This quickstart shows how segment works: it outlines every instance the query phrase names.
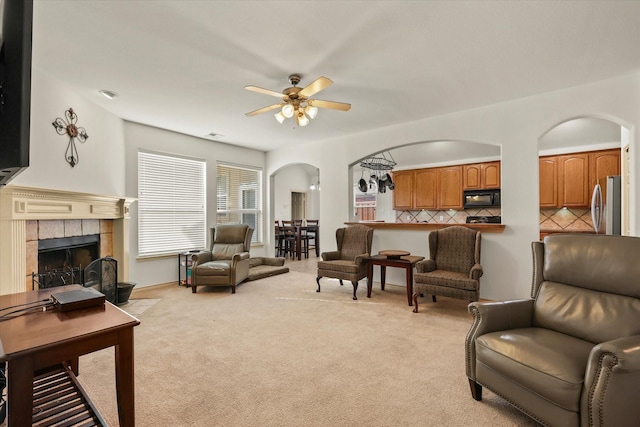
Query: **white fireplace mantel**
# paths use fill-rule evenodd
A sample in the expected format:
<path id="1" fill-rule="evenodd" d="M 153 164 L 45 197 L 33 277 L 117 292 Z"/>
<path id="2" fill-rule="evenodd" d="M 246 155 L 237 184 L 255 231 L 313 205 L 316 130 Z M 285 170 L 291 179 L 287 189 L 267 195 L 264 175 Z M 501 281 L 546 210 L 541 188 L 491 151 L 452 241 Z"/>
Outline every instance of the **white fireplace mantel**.
<path id="1" fill-rule="evenodd" d="M 129 207 L 136 199 L 48 189 L 13 186 L 0 187 L 0 295 L 25 291 L 26 265 L 26 221 L 31 220 L 96 219 L 114 219 L 113 236 L 114 258 L 118 259 L 118 277 L 124 281 L 128 281 L 129 231 Z"/>

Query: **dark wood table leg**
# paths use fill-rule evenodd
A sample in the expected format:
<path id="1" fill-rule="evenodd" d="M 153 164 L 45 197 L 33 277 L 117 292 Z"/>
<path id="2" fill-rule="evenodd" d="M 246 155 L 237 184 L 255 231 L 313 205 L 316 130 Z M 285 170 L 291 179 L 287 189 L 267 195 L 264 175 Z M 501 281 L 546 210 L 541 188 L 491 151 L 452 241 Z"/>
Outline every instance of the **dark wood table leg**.
<path id="1" fill-rule="evenodd" d="M 135 427 L 134 372 L 134 344 L 133 327 L 120 331 L 118 335 L 118 343 L 115 349 L 115 362 L 116 384 L 117 402 L 120 427 Z"/>
<path id="2" fill-rule="evenodd" d="M 7 398 L 8 402 L 8 426 L 32 426 L 33 394 L 34 362 L 32 355 L 11 360 L 8 365 L 7 372 L 8 394 Z"/>
<path id="3" fill-rule="evenodd" d="M 296 227 L 296 245 L 297 259 L 300 260 L 301 260 L 301 234 L 302 232 L 300 227 Z"/>
<path id="4" fill-rule="evenodd" d="M 406 267 L 406 285 L 407 291 L 408 305 L 412 307 L 412 303 L 413 275 L 413 267 L 411 263 L 407 263 L 409 264 Z"/>
<path id="5" fill-rule="evenodd" d="M 373 278 L 373 269 L 374 263 L 370 260 L 368 261 L 367 274 L 367 297 L 369 298 L 371 297 Z"/>
<path id="6" fill-rule="evenodd" d="M 381 290 L 385 290 L 386 272 L 386 267 L 385 265 L 381 265 Z"/>

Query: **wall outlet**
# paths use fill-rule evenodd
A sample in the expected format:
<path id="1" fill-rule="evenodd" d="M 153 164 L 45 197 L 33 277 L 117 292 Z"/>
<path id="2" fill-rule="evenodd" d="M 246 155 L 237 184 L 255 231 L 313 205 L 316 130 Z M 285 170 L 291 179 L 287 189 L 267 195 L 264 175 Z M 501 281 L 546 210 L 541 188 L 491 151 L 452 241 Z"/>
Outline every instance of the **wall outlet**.
<path id="1" fill-rule="evenodd" d="M 439 220 L 440 222 L 444 221 L 444 216 L 442 215 L 439 216 Z"/>

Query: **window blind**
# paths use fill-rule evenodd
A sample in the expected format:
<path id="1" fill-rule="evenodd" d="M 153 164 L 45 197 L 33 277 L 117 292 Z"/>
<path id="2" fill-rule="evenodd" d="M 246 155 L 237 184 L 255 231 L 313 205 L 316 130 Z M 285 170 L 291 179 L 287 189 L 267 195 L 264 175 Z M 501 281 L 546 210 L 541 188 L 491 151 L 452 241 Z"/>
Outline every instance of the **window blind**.
<path id="1" fill-rule="evenodd" d="M 217 164 L 217 211 L 216 220 L 217 224 L 234 223 L 248 224 L 253 230 L 252 243 L 259 243 L 263 242 L 262 229 L 262 202 L 261 198 L 262 190 L 261 182 L 262 174 L 261 170 L 246 167 L 222 164 Z"/>
<path id="2" fill-rule="evenodd" d="M 171 155 L 139 151 L 138 156 L 138 255 L 142 257 L 169 254 L 204 248 L 206 243 L 206 209 L 205 180 L 206 164 L 204 160 L 188 158 Z"/>

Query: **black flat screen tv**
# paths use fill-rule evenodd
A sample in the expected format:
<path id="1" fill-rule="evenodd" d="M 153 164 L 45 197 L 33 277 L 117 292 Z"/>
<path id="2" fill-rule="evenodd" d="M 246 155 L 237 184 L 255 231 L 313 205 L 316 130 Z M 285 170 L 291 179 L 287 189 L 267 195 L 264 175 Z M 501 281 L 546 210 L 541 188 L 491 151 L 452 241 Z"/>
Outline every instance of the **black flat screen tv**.
<path id="1" fill-rule="evenodd" d="M 32 32 L 33 10 L 33 0 L 0 0 L 0 181 L 0 186 L 4 185 L 29 166 L 30 125 L 31 81 Z"/>

